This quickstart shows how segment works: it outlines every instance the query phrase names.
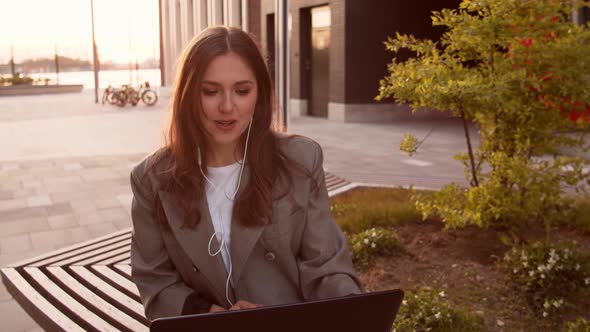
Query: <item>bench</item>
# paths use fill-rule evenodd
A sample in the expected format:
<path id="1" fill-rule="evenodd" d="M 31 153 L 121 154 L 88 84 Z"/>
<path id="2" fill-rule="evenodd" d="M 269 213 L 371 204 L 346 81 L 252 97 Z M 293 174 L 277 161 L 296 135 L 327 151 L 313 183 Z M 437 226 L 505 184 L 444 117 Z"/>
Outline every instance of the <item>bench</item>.
<path id="1" fill-rule="evenodd" d="M 131 280 L 130 253 L 131 227 L 87 242 L 71 246 L 1 268 L 2 280 L 8 291 L 34 320 L 46 331 L 149 331 L 149 321 L 145 318 L 142 304 L 136 287 Z M 331 197 L 355 185 L 326 172 L 326 184 Z"/>

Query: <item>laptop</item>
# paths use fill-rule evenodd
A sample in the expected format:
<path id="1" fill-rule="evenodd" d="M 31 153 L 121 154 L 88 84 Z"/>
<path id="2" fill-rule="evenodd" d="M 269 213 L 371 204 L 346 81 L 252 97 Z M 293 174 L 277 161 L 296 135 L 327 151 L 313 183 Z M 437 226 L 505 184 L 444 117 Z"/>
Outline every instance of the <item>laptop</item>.
<path id="1" fill-rule="evenodd" d="M 296 331 L 311 332 L 315 331 L 327 332 L 331 331 L 344 332 L 362 331 L 377 332 L 390 332 L 394 320 L 403 298 L 403 290 L 393 290 L 361 294 L 302 303 L 270 306 L 260 308 L 182 316 L 161 318 L 151 322 L 150 332 L 187 331 L 204 331 L 223 332 L 227 331 L 284 332 Z"/>

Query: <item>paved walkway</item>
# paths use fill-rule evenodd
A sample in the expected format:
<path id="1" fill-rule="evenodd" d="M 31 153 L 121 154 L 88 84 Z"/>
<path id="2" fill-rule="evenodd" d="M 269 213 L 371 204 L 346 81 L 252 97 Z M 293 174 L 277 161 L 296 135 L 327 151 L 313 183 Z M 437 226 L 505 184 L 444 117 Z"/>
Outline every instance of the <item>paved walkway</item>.
<path id="1" fill-rule="evenodd" d="M 0 266 L 116 231 L 131 225 L 129 214 L 131 193 L 128 182 L 130 168 L 146 154 L 158 147 L 163 141 L 169 98 L 162 97 L 157 106 L 120 109 L 113 106 L 94 105 L 93 90 L 77 94 L 0 98 L 0 210 Z M 324 148 L 325 168 L 335 175 L 357 182 L 438 187 L 450 181 L 463 181 L 462 166 L 451 157 L 466 146 L 460 124 L 452 120 L 414 121 L 380 124 L 342 124 L 316 118 L 303 117 L 292 120 L 290 132 L 306 135 L 318 141 Z M 0 284 L 0 319 L 3 323 L 3 331 L 37 331 L 39 328 Z M 398 150 L 399 142 L 405 132 L 411 132 L 422 138 L 432 127 L 436 128 L 414 158 L 408 158 Z"/>

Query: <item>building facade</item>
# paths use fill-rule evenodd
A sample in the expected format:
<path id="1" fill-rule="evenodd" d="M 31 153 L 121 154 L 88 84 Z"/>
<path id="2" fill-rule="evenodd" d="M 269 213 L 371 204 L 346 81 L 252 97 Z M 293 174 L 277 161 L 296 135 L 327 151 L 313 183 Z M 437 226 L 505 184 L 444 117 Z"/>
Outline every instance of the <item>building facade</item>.
<path id="1" fill-rule="evenodd" d="M 259 36 L 259 18 L 260 12 L 259 1 L 237 0 L 159 0 L 160 14 L 160 61 L 162 86 L 172 86 L 174 81 L 177 60 L 189 41 L 202 30 L 209 26 L 218 25 L 226 25 L 240 27 L 256 36 Z"/>
<path id="2" fill-rule="evenodd" d="M 421 38 L 438 38 L 443 32 L 431 26 L 431 11 L 440 9 L 457 7 L 461 0 L 424 0 L 411 2 L 392 0 L 373 0 L 369 1 L 349 0 L 290 0 L 289 5 L 290 65 L 290 113 L 322 117 L 337 121 L 350 122 L 381 121 L 389 121 L 410 116 L 411 112 L 407 106 L 373 101 L 378 94 L 379 80 L 385 76 L 388 64 L 392 58 L 392 53 L 386 51 L 383 42 L 390 36 L 394 36 L 396 32 L 412 34 Z M 260 30 L 262 44 L 272 54 L 274 29 L 274 0 L 261 0 Z M 430 113 L 429 117 L 438 116 L 438 113 Z"/>
<path id="3" fill-rule="evenodd" d="M 290 117 L 304 115 L 321 117 L 344 122 L 389 121 L 410 116 L 410 109 L 406 106 L 373 101 L 378 92 L 379 82 L 386 74 L 387 64 L 391 61 L 392 53 L 385 51 L 383 42 L 396 32 L 409 33 L 422 38 L 437 38 L 443 32 L 432 28 L 430 18 L 432 10 L 458 6 L 461 0 L 421 0 L 410 5 L 406 2 L 393 0 L 373 0 L 369 2 L 356 0 L 290 0 L 288 9 L 289 61 L 289 87 L 290 101 L 288 107 Z M 208 26 L 221 24 L 241 27 L 252 34 L 265 52 L 274 78 L 274 59 L 276 34 L 275 13 L 276 0 L 160 0 L 162 86 L 173 86 L 177 59 L 192 37 Z"/>

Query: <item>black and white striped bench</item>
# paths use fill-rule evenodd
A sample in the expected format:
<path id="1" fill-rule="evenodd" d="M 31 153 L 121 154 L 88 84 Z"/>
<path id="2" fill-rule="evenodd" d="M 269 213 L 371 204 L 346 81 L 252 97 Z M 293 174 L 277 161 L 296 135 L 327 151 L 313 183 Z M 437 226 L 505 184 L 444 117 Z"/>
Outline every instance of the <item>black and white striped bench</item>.
<path id="1" fill-rule="evenodd" d="M 10 293 L 35 321 L 44 329 L 50 331 L 149 331 L 149 321 L 145 318 L 137 289 L 131 280 L 130 255 L 131 227 L 115 233 L 16 263 L 1 269 L 3 283 Z M 330 195 L 336 194 L 347 187 L 351 183 L 326 172 L 326 182 Z"/>

